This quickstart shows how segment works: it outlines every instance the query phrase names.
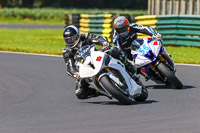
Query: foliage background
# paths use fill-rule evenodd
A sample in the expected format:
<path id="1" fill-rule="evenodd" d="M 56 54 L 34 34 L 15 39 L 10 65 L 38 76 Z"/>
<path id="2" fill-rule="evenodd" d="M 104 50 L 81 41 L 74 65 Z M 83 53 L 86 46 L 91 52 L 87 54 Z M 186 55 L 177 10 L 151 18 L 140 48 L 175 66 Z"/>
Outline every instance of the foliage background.
<path id="1" fill-rule="evenodd" d="M 71 8 L 83 8 L 81 9 L 89 8 L 108 9 L 121 9 L 142 10 L 146 10 L 147 8 L 147 0 L 125 0 L 127 1 L 121 0 L 0 0 L 0 4 L 1 3 L 3 7 L 52 7 Z"/>

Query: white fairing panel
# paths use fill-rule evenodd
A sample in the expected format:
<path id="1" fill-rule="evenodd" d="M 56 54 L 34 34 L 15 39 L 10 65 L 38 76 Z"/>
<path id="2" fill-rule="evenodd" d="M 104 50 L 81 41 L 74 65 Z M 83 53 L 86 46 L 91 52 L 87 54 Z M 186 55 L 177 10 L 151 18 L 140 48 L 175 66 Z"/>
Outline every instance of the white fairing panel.
<path id="1" fill-rule="evenodd" d="M 98 51 L 92 51 L 91 49 L 91 56 L 88 56 L 85 60 L 83 64 L 79 63 L 79 70 L 80 78 L 89 78 L 94 76 L 98 74 L 101 70 L 101 69 L 105 67 L 105 58 L 107 57 L 106 53 Z M 127 72 L 126 72 L 124 64 L 120 61 L 113 58 L 109 56 L 110 60 L 108 67 L 113 68 L 120 71 L 124 78 L 127 84 L 129 93 L 131 95 L 136 95 L 141 94 L 141 87 L 137 85 L 135 81 L 131 78 Z M 117 80 L 115 76 L 113 74 L 112 76 L 112 71 L 109 75 L 109 73 L 107 73 L 109 77 L 115 81 Z M 93 66 L 90 65 L 92 64 Z"/>
<path id="2" fill-rule="evenodd" d="M 136 68 L 139 68 L 148 64 L 152 62 L 152 61 L 145 57 L 141 55 L 138 55 L 135 60 L 135 64 Z"/>
<path id="3" fill-rule="evenodd" d="M 81 64 L 80 62 L 79 67 L 80 78 L 86 78 L 95 76 L 101 69 L 104 62 L 105 54 L 105 53 L 97 51 L 91 51 L 91 56 L 88 56 L 83 64 Z M 94 65 L 94 68 L 93 68 L 88 64 L 90 64 Z"/>
<path id="4" fill-rule="evenodd" d="M 160 51 L 161 47 L 161 45 L 162 45 L 160 41 L 153 41 L 149 44 L 152 50 L 152 51 L 156 56 L 157 57 Z"/>
<path id="5" fill-rule="evenodd" d="M 125 68 L 124 64 L 120 62 L 121 61 L 115 59 L 111 57 L 110 57 L 111 59 L 109 64 L 108 65 L 109 67 L 114 68 L 118 70 L 120 70 L 120 71 L 124 78 L 127 84 L 129 92 L 129 94 L 133 96 L 134 95 L 142 94 L 141 93 L 141 87 L 138 85 L 136 83 L 129 75 L 126 71 Z"/>

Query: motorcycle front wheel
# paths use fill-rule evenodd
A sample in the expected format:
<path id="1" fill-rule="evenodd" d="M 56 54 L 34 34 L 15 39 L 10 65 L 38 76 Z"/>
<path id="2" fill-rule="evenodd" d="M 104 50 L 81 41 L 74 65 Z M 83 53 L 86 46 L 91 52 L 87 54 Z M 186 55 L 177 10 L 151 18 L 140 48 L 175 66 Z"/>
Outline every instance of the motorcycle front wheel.
<path id="1" fill-rule="evenodd" d="M 140 96 L 135 98 L 133 99 L 138 102 L 142 102 L 146 100 L 148 97 L 148 91 L 146 87 L 145 87 L 142 83 L 138 84 L 142 86 L 142 92 Z"/>
<path id="2" fill-rule="evenodd" d="M 101 77 L 100 82 L 107 91 L 116 99 L 123 104 L 124 104 L 128 105 L 133 103 L 133 99 L 127 96 L 120 91 L 117 87 L 117 86 L 114 85 L 111 80 L 107 75 L 103 75 L 105 76 Z"/>
<path id="3" fill-rule="evenodd" d="M 162 63 L 160 63 L 157 67 L 158 71 L 159 70 L 162 75 L 162 76 L 166 77 L 168 82 L 173 85 L 178 89 L 182 89 L 183 85 L 182 83 L 170 69 Z"/>

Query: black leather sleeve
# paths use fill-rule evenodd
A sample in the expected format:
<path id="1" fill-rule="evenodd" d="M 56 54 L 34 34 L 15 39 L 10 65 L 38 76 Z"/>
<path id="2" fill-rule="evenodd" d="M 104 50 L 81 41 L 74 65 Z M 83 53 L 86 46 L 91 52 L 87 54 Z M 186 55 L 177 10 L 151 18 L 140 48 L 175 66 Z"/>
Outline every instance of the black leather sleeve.
<path id="1" fill-rule="evenodd" d="M 146 27 L 142 25 L 131 23 L 130 26 L 132 28 L 137 32 L 149 35 L 151 36 L 157 32 L 152 28 L 148 26 Z"/>
<path id="2" fill-rule="evenodd" d="M 85 33 L 87 34 L 84 34 L 85 42 L 86 43 L 89 45 L 94 44 L 102 46 L 105 45 L 103 44 L 108 42 L 108 41 L 106 37 L 98 36 L 94 34 L 89 33 Z"/>
<path id="3" fill-rule="evenodd" d="M 76 72 L 78 72 L 77 68 L 75 64 L 74 56 L 73 52 L 69 49 L 65 48 L 62 52 L 63 53 L 63 57 L 67 67 L 67 72 L 69 76 L 74 77 L 76 76 Z"/>

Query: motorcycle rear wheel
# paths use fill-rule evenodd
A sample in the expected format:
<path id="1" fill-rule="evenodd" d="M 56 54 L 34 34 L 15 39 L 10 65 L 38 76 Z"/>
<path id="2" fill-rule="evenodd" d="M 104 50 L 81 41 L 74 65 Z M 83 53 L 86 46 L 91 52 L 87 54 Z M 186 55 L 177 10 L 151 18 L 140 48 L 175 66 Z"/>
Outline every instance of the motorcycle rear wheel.
<path id="1" fill-rule="evenodd" d="M 157 67 L 157 68 L 163 76 L 167 78 L 167 81 L 173 85 L 178 89 L 182 89 L 183 85 L 182 83 L 171 70 L 162 63 L 160 63 Z"/>
<path id="2" fill-rule="evenodd" d="M 133 103 L 133 99 L 129 97 L 124 94 L 114 85 L 109 77 L 105 75 L 106 76 L 101 77 L 100 82 L 113 97 L 123 104 L 128 105 Z"/>

